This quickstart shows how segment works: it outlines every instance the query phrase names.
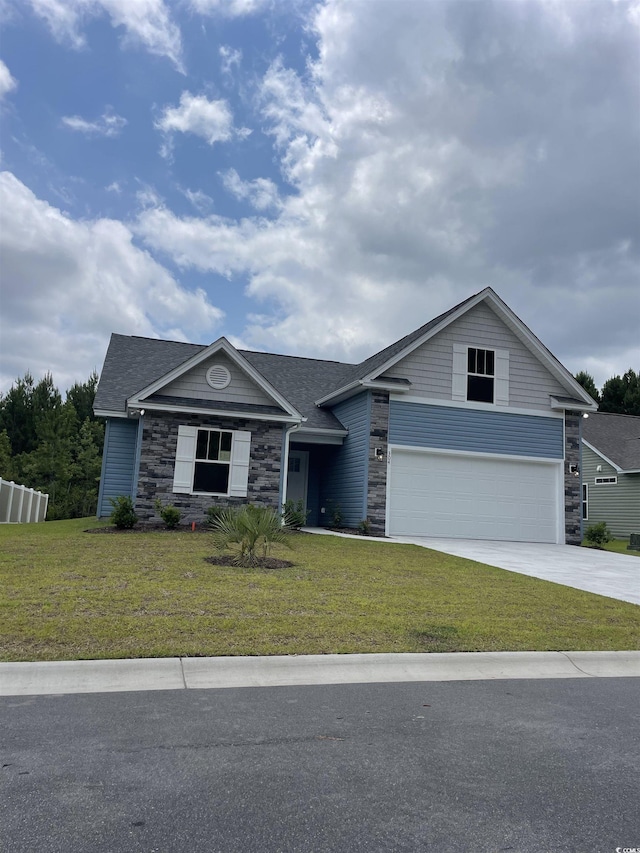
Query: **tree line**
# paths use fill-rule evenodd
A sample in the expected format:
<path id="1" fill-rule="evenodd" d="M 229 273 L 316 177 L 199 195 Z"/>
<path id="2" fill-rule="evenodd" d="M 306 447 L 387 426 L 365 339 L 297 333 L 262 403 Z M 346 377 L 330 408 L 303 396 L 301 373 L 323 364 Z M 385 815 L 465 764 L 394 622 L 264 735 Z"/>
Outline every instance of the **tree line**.
<path id="1" fill-rule="evenodd" d="M 49 494 L 47 519 L 58 519 L 90 516 L 96 512 L 104 437 L 104 421 L 95 418 L 92 408 L 99 376 L 94 371 L 85 383 L 76 383 L 67 391 L 64 399 L 48 373 L 37 384 L 29 372 L 15 382 L 5 396 L 0 394 L 0 477 Z"/>
<path id="2" fill-rule="evenodd" d="M 629 369 L 623 376 L 615 376 L 606 381 L 599 391 L 596 386 L 594 379 L 590 374 L 582 370 L 574 377 L 578 382 L 598 404 L 600 412 L 604 412 L 635 415 L 640 416 L 640 373 L 636 374 L 633 369 Z"/>

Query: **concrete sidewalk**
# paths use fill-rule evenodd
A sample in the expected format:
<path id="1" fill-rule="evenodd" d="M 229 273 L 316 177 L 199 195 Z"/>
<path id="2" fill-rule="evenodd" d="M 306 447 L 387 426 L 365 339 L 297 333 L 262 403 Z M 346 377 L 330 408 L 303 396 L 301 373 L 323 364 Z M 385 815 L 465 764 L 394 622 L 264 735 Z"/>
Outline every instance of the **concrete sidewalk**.
<path id="1" fill-rule="evenodd" d="M 80 693 L 246 687 L 301 686 L 305 685 L 509 679 L 535 679 L 605 677 L 640 677 L 640 651 L 596 652 L 501 652 L 274 656 L 198 658 L 183 658 L 11 663 L 0 663 L 0 696 L 53 695 Z"/>

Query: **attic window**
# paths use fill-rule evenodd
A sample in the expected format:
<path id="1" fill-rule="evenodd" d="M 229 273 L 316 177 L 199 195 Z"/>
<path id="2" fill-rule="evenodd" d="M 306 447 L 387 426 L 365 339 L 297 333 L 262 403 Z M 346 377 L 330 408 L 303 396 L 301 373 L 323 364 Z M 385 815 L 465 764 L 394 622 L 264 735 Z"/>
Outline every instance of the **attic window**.
<path id="1" fill-rule="evenodd" d="M 227 387 L 231 381 L 231 376 L 229 370 L 224 365 L 218 364 L 214 364 L 206 371 L 206 382 L 215 390 L 221 390 Z"/>

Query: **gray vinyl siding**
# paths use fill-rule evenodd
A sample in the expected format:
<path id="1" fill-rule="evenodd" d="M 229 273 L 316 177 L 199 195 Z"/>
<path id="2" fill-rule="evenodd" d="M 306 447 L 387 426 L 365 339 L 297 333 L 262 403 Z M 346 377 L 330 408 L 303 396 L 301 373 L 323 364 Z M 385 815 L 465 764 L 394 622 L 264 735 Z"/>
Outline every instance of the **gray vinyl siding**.
<path id="1" fill-rule="evenodd" d="M 583 526 L 585 531 L 592 524 L 605 521 L 615 537 L 627 539 L 631 533 L 640 533 L 640 474 L 618 474 L 616 469 L 583 444 L 582 449 L 582 482 L 588 486 L 588 517 Z M 617 484 L 595 484 L 595 477 L 617 476 L 618 480 Z M 596 471 L 599 464 L 603 470 Z"/>
<path id="2" fill-rule="evenodd" d="M 136 477 L 138 421 L 119 418 L 107 419 L 105 438 L 103 464 L 103 470 L 101 479 L 98 512 L 98 517 L 109 516 L 113 508 L 109 499 L 117 497 L 121 495 L 133 497 Z"/>
<path id="3" fill-rule="evenodd" d="M 364 392 L 335 406 L 332 411 L 349 431 L 342 446 L 336 448 L 336 452 L 328 457 L 322 484 L 321 502 L 326 508 L 326 523 L 331 524 L 333 509 L 339 504 L 342 515 L 342 523 L 347 526 L 356 526 L 366 517 L 367 497 L 368 457 L 371 400 L 369 392 Z"/>
<path id="4" fill-rule="evenodd" d="M 476 306 L 437 335 L 410 354 L 383 375 L 406 379 L 412 383 L 410 394 L 444 400 L 452 400 L 453 343 L 491 349 L 503 349 L 509 351 L 509 406 L 549 411 L 549 395 L 566 395 L 567 391 L 531 352 L 508 326 L 484 303 Z"/>
<path id="5" fill-rule="evenodd" d="M 483 411 L 458 407 L 434 406 L 392 400 L 390 404 L 389 429 L 389 444 L 483 453 L 489 453 L 546 458 L 563 459 L 563 420 L 559 418 L 549 418 L 511 413 L 504 411 Z"/>
<path id="6" fill-rule="evenodd" d="M 182 376 L 162 388 L 158 393 L 168 396 L 183 397 L 198 400 L 221 400 L 227 402 L 266 405 L 274 405 L 274 401 L 246 374 L 223 353 L 218 353 L 195 367 Z M 227 388 L 220 390 L 214 390 L 206 381 L 207 370 L 214 364 L 221 364 L 229 370 L 231 377 L 231 381 Z"/>

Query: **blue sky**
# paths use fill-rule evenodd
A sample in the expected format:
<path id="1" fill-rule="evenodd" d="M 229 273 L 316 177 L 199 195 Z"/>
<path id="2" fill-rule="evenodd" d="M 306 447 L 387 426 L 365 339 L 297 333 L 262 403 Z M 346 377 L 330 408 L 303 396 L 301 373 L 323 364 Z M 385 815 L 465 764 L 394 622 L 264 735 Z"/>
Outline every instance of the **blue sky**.
<path id="1" fill-rule="evenodd" d="M 37 379 L 49 369 L 62 389 L 100 369 L 111 331 L 207 343 L 224 334 L 237 346 L 357 362 L 490 284 L 570 370 L 588 369 L 599 383 L 631 367 L 640 370 L 640 5 L 637 0 L 583 2 L 342 0 L 0 0 L 0 276 L 0 392 L 29 369 Z"/>

